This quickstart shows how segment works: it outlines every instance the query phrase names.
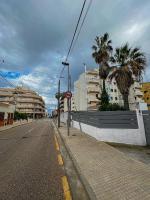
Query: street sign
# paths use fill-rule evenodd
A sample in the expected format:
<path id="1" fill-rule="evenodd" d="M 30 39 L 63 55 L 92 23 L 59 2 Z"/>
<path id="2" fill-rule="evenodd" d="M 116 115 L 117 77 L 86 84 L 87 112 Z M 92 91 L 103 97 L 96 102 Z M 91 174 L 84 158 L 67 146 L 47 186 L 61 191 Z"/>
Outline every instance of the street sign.
<path id="1" fill-rule="evenodd" d="M 70 92 L 66 92 L 65 95 L 66 98 L 69 99 L 72 97 L 72 93 Z"/>

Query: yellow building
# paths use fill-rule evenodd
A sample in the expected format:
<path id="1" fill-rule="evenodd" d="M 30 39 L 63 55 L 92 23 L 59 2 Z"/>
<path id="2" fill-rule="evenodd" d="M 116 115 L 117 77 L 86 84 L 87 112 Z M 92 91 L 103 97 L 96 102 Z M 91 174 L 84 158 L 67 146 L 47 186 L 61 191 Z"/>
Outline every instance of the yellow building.
<path id="1" fill-rule="evenodd" d="M 142 89 L 141 89 L 143 93 L 144 96 L 143 97 L 144 101 L 147 103 L 149 111 L 150 109 L 150 82 L 144 82 L 146 83 L 142 83 Z"/>

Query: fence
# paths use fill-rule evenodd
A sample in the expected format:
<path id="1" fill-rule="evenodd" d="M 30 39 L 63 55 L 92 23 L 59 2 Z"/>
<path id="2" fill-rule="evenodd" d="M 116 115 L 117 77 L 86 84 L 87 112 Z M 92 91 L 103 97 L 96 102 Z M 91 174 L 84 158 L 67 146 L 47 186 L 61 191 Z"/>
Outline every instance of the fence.
<path id="1" fill-rule="evenodd" d="M 83 112 L 78 112 L 72 113 L 72 120 L 76 121 L 93 126 L 99 128 L 113 128 L 130 129 L 138 129 L 138 125 L 136 112 L 134 111 L 119 111 L 95 112 L 91 112 L 81 111 Z"/>
<path id="2" fill-rule="evenodd" d="M 150 111 L 142 111 L 144 123 L 145 130 L 146 140 L 148 145 L 150 145 Z"/>
<path id="3" fill-rule="evenodd" d="M 146 144 L 146 140 L 144 126 L 142 113 L 138 111 L 114 111 L 96 112 L 81 111 L 79 112 L 73 112 L 72 115 L 72 126 L 93 137 L 101 141 L 119 143 L 137 145 L 145 146 Z"/>

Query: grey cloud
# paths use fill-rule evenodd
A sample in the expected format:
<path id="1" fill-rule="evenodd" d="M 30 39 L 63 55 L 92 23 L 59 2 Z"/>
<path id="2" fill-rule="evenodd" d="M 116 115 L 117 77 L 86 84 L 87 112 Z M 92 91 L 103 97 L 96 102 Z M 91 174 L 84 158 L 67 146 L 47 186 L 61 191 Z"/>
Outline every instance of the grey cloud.
<path id="1" fill-rule="evenodd" d="M 24 1 L 18 0 L 0 0 L 0 21 L 1 25 L 0 34 L 0 47 L 1 57 L 6 60 L 4 66 L 0 65 L 1 69 L 15 70 L 19 70 L 23 71 L 28 70 L 36 76 L 33 72 L 36 67 L 43 66 L 43 70 L 49 68 L 49 72 L 52 76 L 52 80 L 57 79 L 53 77 L 58 76 L 58 75 L 62 68 L 61 63 L 67 52 L 73 33 L 81 7 L 83 1 L 79 0 L 74 1 L 66 0 L 28 0 Z M 91 46 L 92 46 L 96 35 L 101 35 L 105 32 L 109 32 L 113 42 L 113 46 L 115 47 L 129 40 L 130 44 L 141 46 L 143 51 L 150 53 L 150 37 L 149 33 L 150 29 L 149 23 L 145 26 L 141 24 L 149 22 L 150 12 L 149 14 L 150 6 L 150 0 L 126 0 L 114 0 L 116 1 L 108 0 L 93 0 L 93 2 L 78 41 L 69 59 L 71 64 L 72 80 L 76 80 L 80 73 L 84 71 L 83 62 L 87 64 L 88 68 L 93 68 L 97 66 L 91 56 L 92 51 Z M 126 31 L 132 28 L 137 23 L 137 31 L 133 30 L 133 34 L 129 35 Z M 147 68 L 146 80 L 150 80 L 148 75 L 149 70 Z M 65 88 L 66 77 L 62 82 Z M 53 94 L 56 88 L 51 89 Z M 42 93 L 42 88 L 38 90 Z M 43 87 L 46 87 L 42 81 Z M 42 76 L 44 74 L 40 72 Z"/>

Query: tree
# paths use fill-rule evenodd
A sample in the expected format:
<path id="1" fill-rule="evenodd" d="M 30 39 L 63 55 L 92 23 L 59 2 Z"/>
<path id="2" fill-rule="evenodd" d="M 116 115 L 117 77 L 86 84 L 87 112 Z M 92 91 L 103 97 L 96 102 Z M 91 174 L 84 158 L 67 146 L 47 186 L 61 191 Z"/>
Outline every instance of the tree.
<path id="1" fill-rule="evenodd" d="M 129 103 L 128 98 L 131 85 L 133 84 L 135 80 L 138 81 L 139 81 L 142 79 L 142 75 L 146 65 L 146 58 L 143 52 L 141 52 L 139 48 L 132 48 L 127 44 L 125 44 L 125 45 L 119 48 L 116 48 L 114 56 L 110 58 L 110 61 L 114 64 L 116 65 L 112 67 L 112 69 L 111 73 L 109 76 L 110 80 L 115 79 L 119 90 L 122 95 L 124 102 L 124 108 L 127 110 L 129 110 Z"/>
<path id="2" fill-rule="evenodd" d="M 105 81 L 110 71 L 109 63 L 108 63 L 112 53 L 113 49 L 111 45 L 112 41 L 108 39 L 110 38 L 109 37 L 108 33 L 105 33 L 103 36 L 99 37 L 97 36 L 95 40 L 96 41 L 96 45 L 93 45 L 92 49 L 95 51 L 92 53 L 92 57 L 94 58 L 96 63 L 99 64 L 99 75 L 100 77 L 103 81 L 103 89 L 105 89 Z"/>
<path id="3" fill-rule="evenodd" d="M 109 97 L 106 91 L 106 89 L 103 89 L 102 92 L 101 97 L 97 99 L 101 100 L 100 101 L 99 106 L 99 110 L 102 111 L 106 111 L 109 104 Z"/>
<path id="4" fill-rule="evenodd" d="M 64 93 L 59 93 L 61 94 L 56 93 L 55 96 L 56 99 L 64 98 Z"/>
<path id="5" fill-rule="evenodd" d="M 16 111 L 15 110 L 14 116 L 14 120 L 27 119 L 27 114 L 25 113 L 20 113 Z"/>

